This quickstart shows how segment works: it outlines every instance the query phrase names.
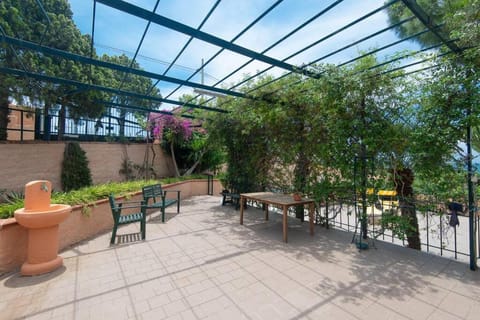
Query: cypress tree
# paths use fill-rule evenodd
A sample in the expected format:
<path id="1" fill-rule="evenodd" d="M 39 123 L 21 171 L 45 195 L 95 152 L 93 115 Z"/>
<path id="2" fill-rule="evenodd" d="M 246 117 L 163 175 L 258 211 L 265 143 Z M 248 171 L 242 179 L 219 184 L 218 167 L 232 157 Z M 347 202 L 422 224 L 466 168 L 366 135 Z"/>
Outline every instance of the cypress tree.
<path id="1" fill-rule="evenodd" d="M 65 148 L 64 155 L 64 159 L 62 165 L 62 170 L 61 177 L 62 187 L 64 191 L 68 191 L 82 188 L 83 187 L 92 185 L 92 179 L 90 170 L 88 166 L 88 160 L 85 152 L 80 146 L 78 142 L 69 142 Z"/>

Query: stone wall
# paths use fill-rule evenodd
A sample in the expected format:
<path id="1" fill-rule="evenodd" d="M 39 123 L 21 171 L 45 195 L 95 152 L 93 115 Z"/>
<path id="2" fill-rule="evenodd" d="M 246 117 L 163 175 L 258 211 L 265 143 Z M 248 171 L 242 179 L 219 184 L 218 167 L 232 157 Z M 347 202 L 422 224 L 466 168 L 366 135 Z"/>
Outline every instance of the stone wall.
<path id="1" fill-rule="evenodd" d="M 0 143 L 0 189 L 23 191 L 25 183 L 36 180 L 51 180 L 54 190 L 61 190 L 61 166 L 66 142 L 35 142 L 22 143 Z M 111 181 L 124 181 L 124 176 L 119 174 L 123 159 L 127 156 L 133 163 L 142 165 L 147 154 L 146 144 L 129 144 L 98 142 L 83 142 L 79 144 L 87 155 L 94 185 Z M 164 154 L 159 145 L 155 145 L 153 150 L 149 144 L 148 157 L 150 161 L 154 157 L 153 167 L 158 177 L 166 177 L 174 175 L 172 160 L 170 156 Z"/>

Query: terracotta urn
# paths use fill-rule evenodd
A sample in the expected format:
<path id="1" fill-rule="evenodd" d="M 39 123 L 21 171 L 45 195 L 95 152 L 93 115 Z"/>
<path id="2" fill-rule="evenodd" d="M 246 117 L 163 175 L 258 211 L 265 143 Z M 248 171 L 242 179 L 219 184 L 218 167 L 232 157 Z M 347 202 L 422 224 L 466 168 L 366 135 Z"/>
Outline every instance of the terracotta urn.
<path id="1" fill-rule="evenodd" d="M 21 266 L 21 275 L 38 275 L 53 271 L 63 265 L 63 258 L 58 255 L 59 240 L 58 235 L 59 224 L 66 219 L 71 210 L 71 206 L 62 204 L 51 204 L 51 182 L 46 180 L 31 181 L 25 185 L 25 199 L 24 203 L 25 207 L 15 211 L 15 218 L 18 224 L 28 229 L 28 240 L 27 261 Z"/>
<path id="2" fill-rule="evenodd" d="M 295 193 L 293 193 L 293 200 L 296 201 L 301 201 L 302 199 L 301 194 L 297 192 Z"/>

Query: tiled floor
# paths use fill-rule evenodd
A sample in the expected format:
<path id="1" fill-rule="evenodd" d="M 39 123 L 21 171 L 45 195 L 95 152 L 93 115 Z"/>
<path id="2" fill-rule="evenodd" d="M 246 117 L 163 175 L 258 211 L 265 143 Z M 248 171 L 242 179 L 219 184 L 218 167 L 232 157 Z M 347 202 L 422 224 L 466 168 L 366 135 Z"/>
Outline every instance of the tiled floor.
<path id="1" fill-rule="evenodd" d="M 43 276 L 22 277 L 15 273 L 4 275 L 0 280 L 0 319 L 263 319 L 433 319 L 480 319 L 480 271 L 470 272 L 468 265 L 380 242 L 373 248 L 360 252 L 351 243 L 351 234 L 316 227 L 314 237 L 309 236 L 307 223 L 303 225 L 294 219 L 289 220 L 289 244 L 282 243 L 281 220 L 273 214 L 269 222 L 263 221 L 263 213 L 254 209 L 246 210 L 245 225 L 239 225 L 239 212 L 230 207 L 221 207 L 219 197 L 200 196 L 183 201 L 180 215 L 168 214 L 169 220 L 164 224 L 154 215 L 147 224 L 147 241 L 138 241 L 137 226 L 127 226 L 119 230 L 121 244 L 109 247 L 109 234 L 105 234 L 60 253 L 64 258 L 64 268 Z"/>

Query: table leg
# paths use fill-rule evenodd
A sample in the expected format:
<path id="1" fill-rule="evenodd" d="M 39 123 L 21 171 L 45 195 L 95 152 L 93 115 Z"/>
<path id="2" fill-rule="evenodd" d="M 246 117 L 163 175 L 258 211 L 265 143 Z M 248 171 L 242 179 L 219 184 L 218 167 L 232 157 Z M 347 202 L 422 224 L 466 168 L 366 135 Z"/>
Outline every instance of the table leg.
<path id="1" fill-rule="evenodd" d="M 268 206 L 269 205 L 265 203 L 263 204 L 264 208 L 265 216 L 265 220 L 267 220 L 268 222 L 269 217 Z"/>
<path id="2" fill-rule="evenodd" d="M 244 200 L 243 196 L 240 196 L 240 224 L 243 225 L 243 221 L 244 205 Z"/>
<path id="3" fill-rule="evenodd" d="M 315 207 L 314 203 L 310 203 L 309 206 L 309 215 L 310 233 L 312 237 L 314 234 L 314 215 Z"/>
<path id="4" fill-rule="evenodd" d="M 284 242 L 288 243 L 288 237 L 287 233 L 288 227 L 287 222 L 288 212 L 288 208 L 287 206 L 283 206 L 283 238 Z"/>

